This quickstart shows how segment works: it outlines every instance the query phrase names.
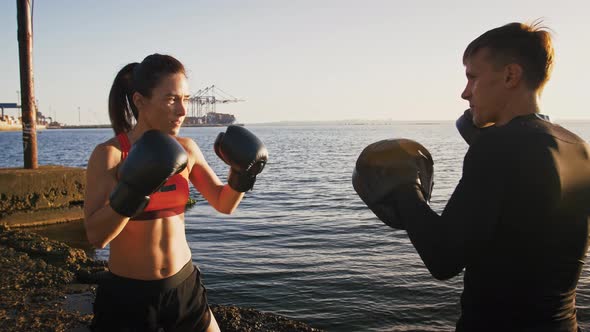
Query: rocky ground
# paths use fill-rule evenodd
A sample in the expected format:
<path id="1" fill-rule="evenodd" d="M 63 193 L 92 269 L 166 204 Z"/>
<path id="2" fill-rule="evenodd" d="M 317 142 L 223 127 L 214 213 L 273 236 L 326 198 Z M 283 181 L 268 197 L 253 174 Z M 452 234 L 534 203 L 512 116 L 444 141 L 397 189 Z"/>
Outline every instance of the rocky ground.
<path id="1" fill-rule="evenodd" d="M 91 307 L 96 287 L 94 277 L 95 272 L 108 270 L 104 261 L 96 261 L 87 257 L 83 250 L 70 247 L 64 243 L 52 240 L 32 232 L 0 226 L 0 331 L 85 331 L 92 318 Z M 320 331 L 301 322 L 293 321 L 281 316 L 233 306 L 212 305 L 211 308 L 219 324 L 222 331 Z"/>

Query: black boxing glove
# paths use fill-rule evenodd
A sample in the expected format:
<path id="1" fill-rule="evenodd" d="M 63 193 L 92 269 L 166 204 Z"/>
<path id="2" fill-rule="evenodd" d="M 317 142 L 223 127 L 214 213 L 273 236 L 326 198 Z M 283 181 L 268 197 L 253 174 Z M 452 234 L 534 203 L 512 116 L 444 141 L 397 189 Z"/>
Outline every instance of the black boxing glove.
<path id="1" fill-rule="evenodd" d="M 217 156 L 230 166 L 230 172 L 228 178 L 228 183 L 231 188 L 239 192 L 245 192 L 252 189 L 256 180 L 256 176 L 263 170 L 267 162 L 268 154 L 266 147 L 255 135 L 241 126 L 229 125 L 225 133 L 219 133 L 214 144 L 214 149 Z"/>
<path id="2" fill-rule="evenodd" d="M 461 135 L 468 145 L 471 145 L 480 135 L 489 130 L 495 128 L 495 125 L 488 126 L 480 128 L 476 126 L 473 122 L 473 116 L 470 109 L 467 109 L 456 121 L 456 127 Z"/>
<path id="3" fill-rule="evenodd" d="M 405 223 L 400 217 L 396 207 L 396 195 L 405 194 L 405 189 L 409 186 L 418 186 L 420 199 L 427 201 L 430 199 L 433 186 L 433 160 L 427 149 L 417 142 L 407 139 L 391 139 L 379 141 L 368 146 L 363 150 L 357 160 L 352 177 L 353 187 L 361 199 L 375 214 L 381 220 L 392 228 L 405 229 Z"/>
<path id="4" fill-rule="evenodd" d="M 123 216 L 132 217 L 143 211 L 149 202 L 149 196 L 156 191 L 166 182 L 169 177 L 182 171 L 188 163 L 188 157 L 184 148 L 174 137 L 156 130 L 151 130 L 144 133 L 131 148 L 127 157 L 120 166 L 118 172 L 119 182 L 110 195 L 109 203 L 113 210 Z"/>

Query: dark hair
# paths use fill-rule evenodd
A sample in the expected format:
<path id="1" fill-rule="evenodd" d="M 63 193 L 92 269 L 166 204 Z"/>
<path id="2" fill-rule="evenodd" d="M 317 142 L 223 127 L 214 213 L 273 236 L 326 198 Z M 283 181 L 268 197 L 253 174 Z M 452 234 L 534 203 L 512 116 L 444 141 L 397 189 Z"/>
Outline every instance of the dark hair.
<path id="1" fill-rule="evenodd" d="M 489 52 L 489 58 L 493 64 L 499 67 L 512 63 L 520 65 L 523 69 L 523 77 L 528 87 L 538 92 L 540 92 L 550 77 L 553 65 L 554 51 L 552 46 L 551 35 L 547 28 L 541 25 L 542 21 L 539 20 L 530 24 L 512 23 L 490 30 L 486 32 L 471 42 L 467 47 L 463 56 L 463 62 L 470 58 L 480 50 L 486 48 Z"/>
<path id="2" fill-rule="evenodd" d="M 148 56 L 140 63 L 130 63 L 123 67 L 118 73 L 115 78 L 110 91 L 108 105 L 110 121 L 115 134 L 131 130 L 133 119 L 137 120 L 139 116 L 137 108 L 133 102 L 133 94 L 137 92 L 146 97 L 151 97 L 152 91 L 160 82 L 163 77 L 170 74 L 182 73 L 186 76 L 185 69 L 181 62 L 169 55 L 153 54 Z"/>

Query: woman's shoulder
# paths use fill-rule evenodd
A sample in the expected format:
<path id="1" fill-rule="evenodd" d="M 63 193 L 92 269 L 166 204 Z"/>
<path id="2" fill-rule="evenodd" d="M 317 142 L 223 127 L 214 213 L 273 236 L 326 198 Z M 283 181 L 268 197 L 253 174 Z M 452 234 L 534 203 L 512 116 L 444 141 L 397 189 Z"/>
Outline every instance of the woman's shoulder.
<path id="1" fill-rule="evenodd" d="M 177 136 L 176 138 L 179 143 L 190 153 L 190 152 L 194 152 L 197 150 L 199 150 L 199 148 L 196 142 L 192 139 L 188 137 L 183 137 Z"/>
<path id="2" fill-rule="evenodd" d="M 100 161 L 105 162 L 108 164 L 115 164 L 120 162 L 122 153 L 120 143 L 116 137 L 113 137 L 105 141 L 96 145 L 90 157 L 91 161 Z"/>
<path id="3" fill-rule="evenodd" d="M 194 140 L 188 137 L 177 137 L 177 141 L 182 145 L 187 152 L 189 156 L 190 164 L 201 163 L 204 161 L 204 157 L 201 150 L 197 144 Z M 188 168 L 192 168 L 192 166 L 191 167 Z"/>
<path id="4" fill-rule="evenodd" d="M 99 144 L 95 146 L 95 151 L 99 150 L 105 153 L 117 152 L 120 153 L 121 151 L 121 146 L 117 137 L 112 137 L 105 141 L 100 143 Z"/>

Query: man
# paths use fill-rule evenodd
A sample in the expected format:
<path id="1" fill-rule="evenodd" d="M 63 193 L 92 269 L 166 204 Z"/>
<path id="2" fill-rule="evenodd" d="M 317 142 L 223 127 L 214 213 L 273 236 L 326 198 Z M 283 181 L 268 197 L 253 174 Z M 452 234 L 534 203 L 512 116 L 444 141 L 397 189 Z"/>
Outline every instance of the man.
<path id="1" fill-rule="evenodd" d="M 590 210 L 590 148 L 583 140 L 539 114 L 538 98 L 551 73 L 553 52 L 549 33 L 536 25 L 513 23 L 488 31 L 469 44 L 464 53 L 463 62 L 466 69 L 467 85 L 461 97 L 469 102 L 470 111 L 466 112 L 458 122 L 458 127 L 470 146 L 464 160 L 462 177 L 441 215 L 437 215 L 427 204 L 430 193 L 428 164 L 432 165 L 432 159 L 426 150 L 417 143 L 412 147 L 400 140 L 381 141 L 379 150 L 369 145 L 360 156 L 353 175 L 353 185 L 363 200 L 382 220 L 392 227 L 406 229 L 410 239 L 428 269 L 435 278 L 443 280 L 457 275 L 464 270 L 464 290 L 461 297 L 461 316 L 456 326 L 457 331 L 577 331 L 575 291 L 588 248 L 588 218 Z M 373 161 L 387 153 L 388 163 Z M 494 126 L 483 131 L 477 130 L 490 125 Z M 389 149 L 383 149 L 383 142 L 389 145 Z M 474 127 L 466 131 L 466 123 Z"/>

